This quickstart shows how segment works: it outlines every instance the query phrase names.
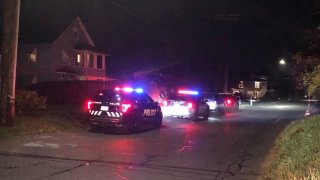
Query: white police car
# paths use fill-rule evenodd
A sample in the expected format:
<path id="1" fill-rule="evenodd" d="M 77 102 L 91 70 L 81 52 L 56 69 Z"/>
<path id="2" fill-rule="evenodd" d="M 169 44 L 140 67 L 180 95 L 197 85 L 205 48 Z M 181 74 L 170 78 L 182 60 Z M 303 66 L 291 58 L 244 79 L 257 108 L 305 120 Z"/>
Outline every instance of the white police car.
<path id="1" fill-rule="evenodd" d="M 210 112 L 209 107 L 205 100 L 198 91 L 188 90 L 178 90 L 177 92 L 170 95 L 169 96 L 163 103 L 162 108 L 163 114 L 166 116 L 171 116 L 181 118 L 187 118 L 191 120 L 196 120 L 200 117 L 201 117 L 206 120 L 208 119 L 209 115 Z"/>

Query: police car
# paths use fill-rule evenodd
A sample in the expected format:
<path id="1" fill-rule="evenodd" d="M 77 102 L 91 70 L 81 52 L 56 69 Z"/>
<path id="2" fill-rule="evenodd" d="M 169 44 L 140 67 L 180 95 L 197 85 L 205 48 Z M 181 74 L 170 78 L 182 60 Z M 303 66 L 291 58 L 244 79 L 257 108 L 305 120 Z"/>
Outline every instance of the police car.
<path id="1" fill-rule="evenodd" d="M 191 120 L 196 120 L 200 117 L 201 117 L 206 120 L 208 119 L 209 115 L 210 112 L 209 107 L 205 100 L 198 91 L 188 90 L 178 90 L 177 93 L 172 94 L 163 102 L 162 109 L 164 116 L 171 116 L 181 118 L 187 118 Z"/>
<path id="2" fill-rule="evenodd" d="M 124 128 L 130 133 L 134 133 L 138 131 L 142 125 L 152 125 L 153 128 L 160 128 L 162 124 L 162 112 L 160 107 L 157 102 L 154 102 L 151 97 L 144 92 L 143 89 L 139 88 L 134 89 L 129 87 L 119 88 L 118 87 L 113 90 L 107 90 L 100 92 L 94 97 L 86 103 L 87 108 L 88 112 L 88 117 L 93 130 L 98 131 L 101 127 L 105 127 Z"/>

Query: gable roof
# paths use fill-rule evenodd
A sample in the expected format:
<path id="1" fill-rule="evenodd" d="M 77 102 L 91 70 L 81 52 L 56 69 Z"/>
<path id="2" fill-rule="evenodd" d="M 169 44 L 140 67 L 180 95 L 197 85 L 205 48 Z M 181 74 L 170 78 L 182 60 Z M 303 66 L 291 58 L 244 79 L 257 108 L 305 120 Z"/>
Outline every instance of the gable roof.
<path id="1" fill-rule="evenodd" d="M 50 19 L 50 21 L 42 21 L 40 22 L 35 20 L 35 21 L 28 22 L 30 21 L 21 21 L 20 29 L 19 34 L 19 43 L 22 44 L 49 44 L 53 43 L 71 26 L 75 23 L 78 23 L 80 27 L 88 41 L 89 42 L 94 46 L 93 40 L 90 37 L 88 32 L 79 16 L 77 16 L 77 17 L 67 24 L 68 20 L 64 20 L 60 22 L 60 20 L 56 18 L 54 19 Z"/>
<path id="2" fill-rule="evenodd" d="M 91 38 L 84 25 L 79 16 L 78 16 L 60 35 L 57 39 L 55 39 L 53 43 L 54 43 L 60 39 L 67 30 L 71 28 L 76 24 L 78 24 L 82 30 L 86 39 L 88 40 L 89 44 L 90 45 L 94 47 L 95 47 L 95 44 L 94 44 L 92 39 Z"/>

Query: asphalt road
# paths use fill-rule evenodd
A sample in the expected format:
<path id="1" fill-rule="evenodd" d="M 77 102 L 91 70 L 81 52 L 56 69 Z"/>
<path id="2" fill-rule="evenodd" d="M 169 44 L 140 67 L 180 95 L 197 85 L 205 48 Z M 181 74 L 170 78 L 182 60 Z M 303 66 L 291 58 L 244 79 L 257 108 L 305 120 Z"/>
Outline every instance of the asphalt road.
<path id="1" fill-rule="evenodd" d="M 62 133 L 46 135 L 38 135 L 1 139 L 0 144 L 0 179 L 4 180 L 11 179 L 30 179 L 34 180 L 47 179 L 74 179 L 141 180 L 176 180 L 195 179 L 199 180 L 216 179 L 263 179 L 265 172 L 263 165 L 268 159 L 275 137 L 289 122 L 303 117 L 307 107 L 304 103 L 297 104 L 271 103 L 266 105 L 242 106 L 240 112 L 229 113 L 222 117 L 211 114 L 208 121 L 202 120 L 192 122 L 186 119 L 165 118 L 161 129 L 153 130 L 146 128 L 143 132 L 131 135 L 123 135 L 112 132 L 101 133 L 87 132 L 75 134 L 69 133 Z M 313 107 L 312 112 L 317 110 Z"/>

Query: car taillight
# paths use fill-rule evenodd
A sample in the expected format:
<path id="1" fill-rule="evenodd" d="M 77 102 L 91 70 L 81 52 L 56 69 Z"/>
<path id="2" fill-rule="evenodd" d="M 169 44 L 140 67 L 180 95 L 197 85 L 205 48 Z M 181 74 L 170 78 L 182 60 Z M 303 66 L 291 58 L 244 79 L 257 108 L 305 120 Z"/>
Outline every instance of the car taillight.
<path id="1" fill-rule="evenodd" d="M 187 106 L 189 107 L 187 108 L 192 108 L 193 107 L 193 103 L 192 102 L 188 102 Z"/>
<path id="2" fill-rule="evenodd" d="M 89 102 L 88 100 L 86 104 L 87 110 L 91 110 L 93 102 L 89 100 Z"/>
<path id="3" fill-rule="evenodd" d="M 133 106 L 129 103 L 124 103 L 122 104 L 121 105 L 122 111 L 123 113 L 127 112 L 130 107 L 131 107 Z"/>
<path id="4" fill-rule="evenodd" d="M 226 99 L 226 101 L 225 101 L 227 105 L 231 105 L 232 104 L 232 100 L 230 99 Z"/>

